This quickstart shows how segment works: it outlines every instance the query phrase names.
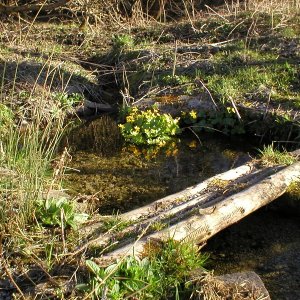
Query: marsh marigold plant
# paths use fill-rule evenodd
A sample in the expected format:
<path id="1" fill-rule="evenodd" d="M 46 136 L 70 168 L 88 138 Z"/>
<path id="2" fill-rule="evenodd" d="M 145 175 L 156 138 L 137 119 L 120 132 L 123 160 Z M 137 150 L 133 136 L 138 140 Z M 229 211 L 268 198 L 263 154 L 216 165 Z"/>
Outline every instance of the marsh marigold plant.
<path id="1" fill-rule="evenodd" d="M 171 115 L 167 114 L 160 114 L 157 108 L 153 108 L 143 111 L 138 110 L 138 108 L 134 107 L 129 111 L 126 117 L 126 122 L 119 125 L 122 134 L 126 141 L 138 145 L 158 145 L 162 146 L 175 135 L 180 133 L 181 130 L 178 124 L 179 118 L 174 119 Z"/>

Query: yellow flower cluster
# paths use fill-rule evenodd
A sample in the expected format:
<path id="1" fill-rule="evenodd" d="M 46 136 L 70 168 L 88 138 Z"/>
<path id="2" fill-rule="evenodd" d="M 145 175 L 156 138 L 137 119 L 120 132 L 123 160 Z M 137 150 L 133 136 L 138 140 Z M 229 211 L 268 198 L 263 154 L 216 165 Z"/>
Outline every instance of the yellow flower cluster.
<path id="1" fill-rule="evenodd" d="M 132 116 L 131 114 L 126 117 L 126 122 L 129 123 L 133 123 L 134 121 L 134 119 L 133 114 Z"/>

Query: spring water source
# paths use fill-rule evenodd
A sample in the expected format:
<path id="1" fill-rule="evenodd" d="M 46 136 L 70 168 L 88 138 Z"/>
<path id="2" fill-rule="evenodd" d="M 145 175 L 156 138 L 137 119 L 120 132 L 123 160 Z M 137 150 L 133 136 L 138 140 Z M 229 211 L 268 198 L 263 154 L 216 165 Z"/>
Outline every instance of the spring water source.
<path id="1" fill-rule="evenodd" d="M 85 124 L 80 128 L 71 133 L 65 143 L 69 147 L 72 160 L 67 171 L 65 185 L 69 194 L 87 196 L 91 210 L 104 214 L 109 214 L 127 211 L 181 190 L 216 174 L 241 165 L 251 158 L 249 153 L 255 153 L 255 147 L 242 140 L 233 140 L 225 136 L 206 134 L 202 134 L 198 137 L 189 134 L 171 142 L 169 146 L 162 149 L 140 148 L 122 143 L 116 122 L 107 115 Z M 272 298 L 278 300 L 282 299 L 295 300 L 300 299 L 300 216 L 287 215 L 274 210 L 269 206 L 258 211 L 210 239 L 203 251 L 208 251 L 211 255 L 209 269 L 214 269 L 216 274 L 221 274 L 252 270 L 258 273 L 262 278 Z"/>
<path id="2" fill-rule="evenodd" d="M 237 167 L 250 159 L 250 155 L 246 152 L 246 146 L 244 142 L 237 143 L 233 146 L 231 141 L 227 136 L 217 138 L 212 135 L 202 135 L 198 137 L 194 135 L 184 136 L 170 142 L 165 148 L 143 148 L 132 145 L 126 145 L 121 142 L 117 125 L 111 118 L 105 116 L 79 128 L 70 135 L 68 141 L 72 160 L 66 173 L 66 179 L 65 186 L 70 194 L 94 195 L 94 207 L 101 214 L 110 214 L 114 212 L 123 212 L 141 206 L 165 196 L 179 191 L 202 181 L 218 173 Z"/>

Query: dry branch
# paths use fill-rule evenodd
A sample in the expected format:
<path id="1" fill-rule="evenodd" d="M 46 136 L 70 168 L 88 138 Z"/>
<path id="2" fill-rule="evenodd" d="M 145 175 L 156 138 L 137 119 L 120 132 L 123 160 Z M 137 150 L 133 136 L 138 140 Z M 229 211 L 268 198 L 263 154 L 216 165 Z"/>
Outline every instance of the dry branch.
<path id="1" fill-rule="evenodd" d="M 200 209 L 198 214 L 188 218 L 168 228 L 141 238 L 134 243 L 125 246 L 103 256 L 99 261 L 102 264 L 108 264 L 117 259 L 129 255 L 139 255 L 144 251 L 144 247 L 152 240 L 166 240 L 170 238 L 179 241 L 184 240 L 196 243 L 202 243 L 220 231 L 237 222 L 254 211 L 276 199 L 284 193 L 291 182 L 300 180 L 300 161 L 292 165 L 281 170 L 247 189 L 232 196 L 226 198 L 214 205 L 205 209 Z"/>
<path id="2" fill-rule="evenodd" d="M 90 101 L 86 99 L 84 101 L 84 106 L 91 109 L 94 109 L 102 111 L 110 111 L 112 110 L 112 106 L 108 104 L 104 103 L 98 103 Z"/>

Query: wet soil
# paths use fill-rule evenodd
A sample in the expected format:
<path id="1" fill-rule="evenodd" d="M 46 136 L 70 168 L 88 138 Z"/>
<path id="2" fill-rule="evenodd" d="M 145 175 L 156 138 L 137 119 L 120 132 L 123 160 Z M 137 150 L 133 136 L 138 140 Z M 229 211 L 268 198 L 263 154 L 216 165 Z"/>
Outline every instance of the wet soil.
<path id="1" fill-rule="evenodd" d="M 255 271 L 262 279 L 271 296 L 271 299 L 280 300 L 295 300 L 300 299 L 300 215 L 283 213 L 268 206 L 254 213 L 237 224 L 226 229 L 208 241 L 207 245 L 203 250 L 211 253 L 210 268 L 214 269 L 216 275 L 245 271 Z M 278 199 L 279 202 L 284 200 Z"/>

